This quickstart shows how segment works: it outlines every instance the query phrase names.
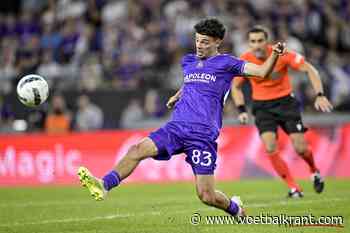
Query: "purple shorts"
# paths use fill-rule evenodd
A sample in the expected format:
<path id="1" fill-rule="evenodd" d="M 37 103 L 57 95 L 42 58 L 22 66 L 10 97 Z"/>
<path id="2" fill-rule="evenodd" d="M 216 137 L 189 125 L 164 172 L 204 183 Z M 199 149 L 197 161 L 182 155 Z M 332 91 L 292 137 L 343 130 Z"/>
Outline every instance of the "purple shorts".
<path id="1" fill-rule="evenodd" d="M 194 173 L 200 175 L 213 175 L 216 167 L 217 149 L 217 143 L 214 141 L 218 138 L 218 133 L 212 130 L 208 126 L 197 124 L 171 121 L 157 130 L 149 134 L 149 136 L 156 145 L 158 149 L 158 155 L 153 159 L 160 160 L 169 160 L 173 155 L 185 152 L 186 156 L 186 162 L 190 164 Z"/>

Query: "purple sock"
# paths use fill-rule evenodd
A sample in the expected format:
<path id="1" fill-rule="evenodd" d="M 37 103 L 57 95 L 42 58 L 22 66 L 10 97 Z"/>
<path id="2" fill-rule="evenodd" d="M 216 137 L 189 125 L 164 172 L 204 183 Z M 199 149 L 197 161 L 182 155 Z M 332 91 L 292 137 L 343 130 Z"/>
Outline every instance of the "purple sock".
<path id="1" fill-rule="evenodd" d="M 239 211 L 239 207 L 234 201 L 230 200 L 230 204 L 226 211 L 227 212 L 231 215 L 233 216 L 237 215 L 238 211 Z"/>
<path id="2" fill-rule="evenodd" d="M 121 181 L 119 174 L 115 171 L 113 170 L 103 177 L 103 182 L 104 188 L 108 191 L 115 187 L 119 185 Z"/>

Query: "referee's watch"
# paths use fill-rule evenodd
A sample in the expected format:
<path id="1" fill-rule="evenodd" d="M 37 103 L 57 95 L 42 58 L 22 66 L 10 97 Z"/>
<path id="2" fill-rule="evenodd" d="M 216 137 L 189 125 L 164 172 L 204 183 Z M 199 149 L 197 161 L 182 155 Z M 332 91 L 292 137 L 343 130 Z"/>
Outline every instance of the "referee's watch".
<path id="1" fill-rule="evenodd" d="M 318 92 L 317 95 L 317 97 L 324 97 L 326 95 L 322 92 Z"/>
<path id="2" fill-rule="evenodd" d="M 241 105 L 237 106 L 237 107 L 239 114 L 244 113 L 248 112 L 247 111 L 246 106 L 244 105 Z"/>

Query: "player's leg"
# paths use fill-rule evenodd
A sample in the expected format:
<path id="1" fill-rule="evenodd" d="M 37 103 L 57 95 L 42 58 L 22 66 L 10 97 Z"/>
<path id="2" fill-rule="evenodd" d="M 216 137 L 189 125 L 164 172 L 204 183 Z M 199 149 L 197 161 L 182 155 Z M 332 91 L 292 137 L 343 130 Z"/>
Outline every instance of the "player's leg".
<path id="1" fill-rule="evenodd" d="M 311 148 L 308 145 L 305 139 L 304 133 L 291 133 L 290 136 L 293 146 L 297 154 L 308 164 L 312 177 L 314 189 L 317 193 L 321 193 L 323 191 L 324 187 L 324 181 L 320 174 L 319 169 L 316 167 Z"/>
<path id="2" fill-rule="evenodd" d="M 131 146 L 124 157 L 121 160 L 115 167 L 114 169 L 107 174 L 101 179 L 94 177 L 87 168 L 81 166 L 78 170 L 78 174 L 80 181 L 82 185 L 88 188 L 92 196 L 97 200 L 103 200 L 106 193 L 114 187 L 118 186 L 122 180 L 129 176 L 142 160 L 151 157 L 156 156 L 158 151 L 157 146 L 149 137 L 145 138 L 135 145 Z"/>
<path id="3" fill-rule="evenodd" d="M 302 197 L 303 195 L 301 191 L 301 189 L 292 176 L 289 169 L 287 164 L 286 163 L 282 158 L 280 155 L 277 145 L 277 141 L 276 132 L 266 131 L 261 134 L 261 138 L 265 147 L 267 153 L 272 166 L 277 173 L 287 185 L 288 186 L 290 190 L 288 194 L 291 197 Z"/>
<path id="4" fill-rule="evenodd" d="M 246 214 L 244 212 L 243 205 L 239 197 L 234 197 L 230 200 L 224 193 L 218 190 L 215 190 L 215 184 L 213 175 L 196 175 L 196 186 L 197 194 L 199 198 L 204 204 L 218 208 L 223 210 L 233 216 L 242 215 Z"/>
<path id="5" fill-rule="evenodd" d="M 215 190 L 214 173 L 216 168 L 217 150 L 217 144 L 215 141 L 218 135 L 207 133 L 205 133 L 205 129 L 203 129 L 199 126 L 191 126 L 192 130 L 190 133 L 191 139 L 186 139 L 184 150 L 187 156 L 185 161 L 190 164 L 195 175 L 197 195 L 202 202 L 208 205 L 221 209 L 234 216 L 240 215 L 244 215 L 243 205 L 239 197 L 234 197 L 230 200 L 224 193 L 218 190 Z"/>
<path id="6" fill-rule="evenodd" d="M 130 147 L 127 153 L 115 167 L 114 169 L 107 174 L 101 179 L 95 177 L 84 167 L 79 168 L 78 175 L 82 184 L 88 188 L 93 197 L 97 200 L 103 200 L 107 192 L 120 184 L 120 182 L 129 176 L 142 160 L 151 157 L 157 160 L 169 160 L 173 154 L 176 154 L 182 151 L 182 144 L 175 133 L 181 131 L 176 124 L 169 122 L 163 127 L 153 132 L 146 138 L 135 145 Z"/>
<path id="7" fill-rule="evenodd" d="M 158 150 L 157 147 L 153 141 L 148 137 L 146 137 L 139 143 L 130 147 L 127 153 L 119 162 L 115 167 L 115 171 L 117 171 L 119 175 L 121 180 L 122 180 L 128 177 L 143 159 L 156 156 L 158 154 Z"/>

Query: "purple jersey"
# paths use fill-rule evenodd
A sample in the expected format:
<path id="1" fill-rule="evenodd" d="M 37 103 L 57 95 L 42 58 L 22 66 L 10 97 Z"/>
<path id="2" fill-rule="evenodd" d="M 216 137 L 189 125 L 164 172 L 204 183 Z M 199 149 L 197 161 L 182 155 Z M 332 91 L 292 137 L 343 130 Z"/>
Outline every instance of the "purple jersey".
<path id="1" fill-rule="evenodd" d="M 182 65 L 184 80 L 184 84 L 182 88 L 182 94 L 180 99 L 176 104 L 172 116 L 173 121 L 199 124 L 206 125 L 218 133 L 222 125 L 222 115 L 224 103 L 229 93 L 233 76 L 242 76 L 243 74 L 245 62 L 237 58 L 230 55 L 224 54 L 217 55 L 206 59 L 200 59 L 194 54 L 188 54 L 183 57 Z"/>

